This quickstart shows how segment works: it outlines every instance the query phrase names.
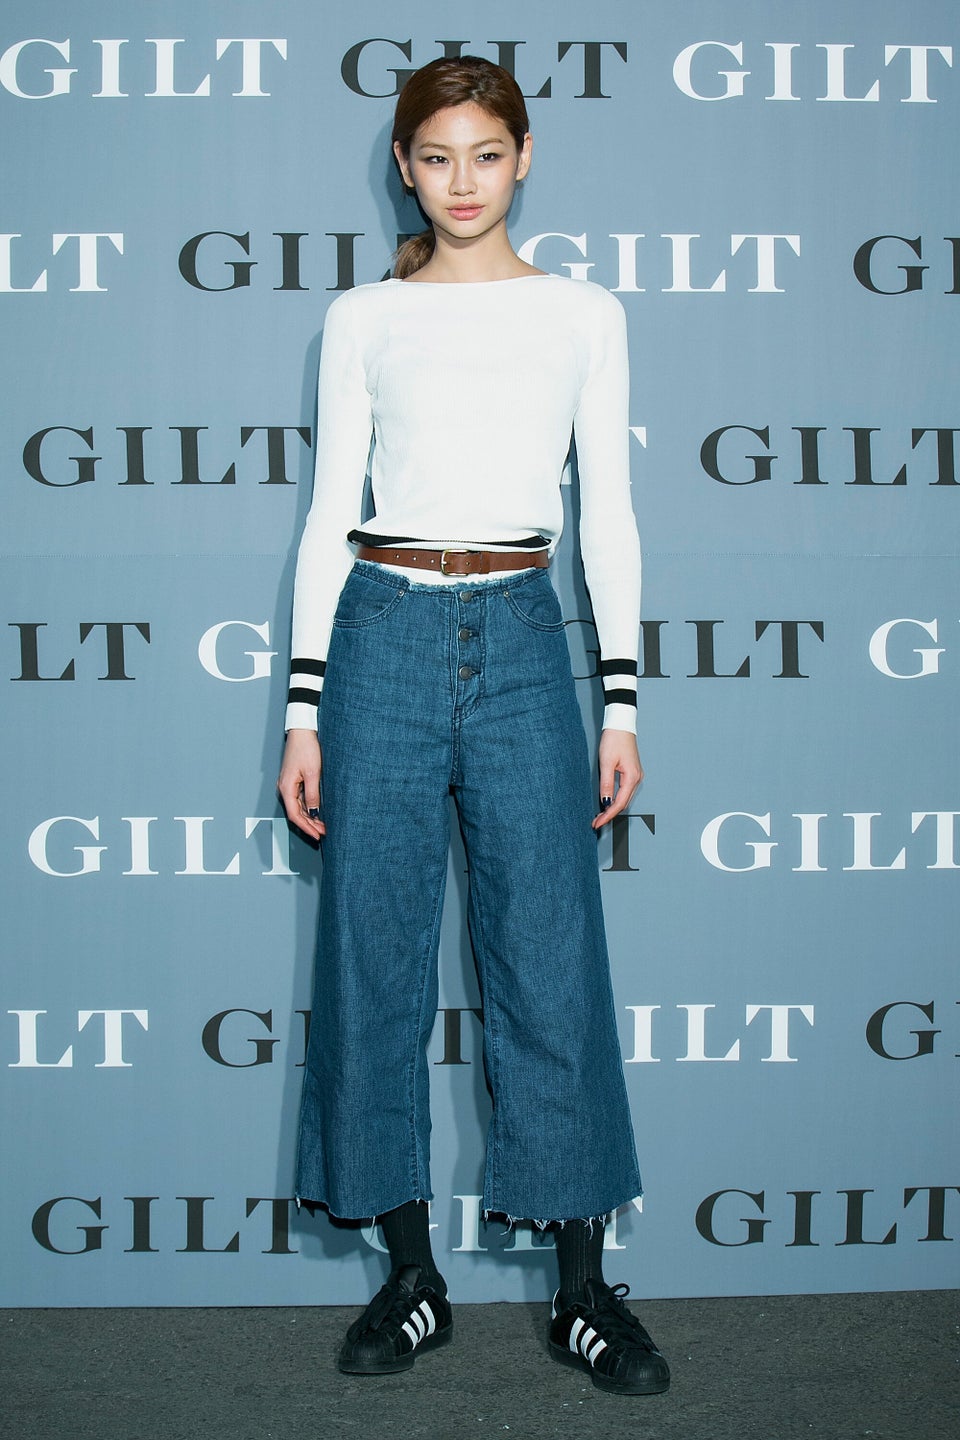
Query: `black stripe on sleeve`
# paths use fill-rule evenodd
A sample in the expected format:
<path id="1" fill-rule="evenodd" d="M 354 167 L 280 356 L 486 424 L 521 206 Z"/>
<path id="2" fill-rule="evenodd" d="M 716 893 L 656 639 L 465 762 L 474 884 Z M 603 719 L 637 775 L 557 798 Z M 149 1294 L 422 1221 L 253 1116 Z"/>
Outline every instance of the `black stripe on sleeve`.
<path id="1" fill-rule="evenodd" d="M 635 691 L 624 689 L 612 689 L 604 691 L 604 698 L 605 704 L 623 703 L 628 705 L 637 706 L 637 695 Z"/>
<path id="2" fill-rule="evenodd" d="M 321 692 L 303 687 L 291 686 L 288 691 L 288 703 L 302 702 L 310 705 L 317 706 L 320 702 Z"/>
<path id="3" fill-rule="evenodd" d="M 634 659 L 612 659 L 601 661 L 600 668 L 601 677 L 612 674 L 634 675 L 638 674 L 638 662 Z"/>
<path id="4" fill-rule="evenodd" d="M 290 667 L 291 673 L 308 674 L 315 675 L 322 678 L 325 673 L 326 661 L 306 658 L 293 658 Z"/>

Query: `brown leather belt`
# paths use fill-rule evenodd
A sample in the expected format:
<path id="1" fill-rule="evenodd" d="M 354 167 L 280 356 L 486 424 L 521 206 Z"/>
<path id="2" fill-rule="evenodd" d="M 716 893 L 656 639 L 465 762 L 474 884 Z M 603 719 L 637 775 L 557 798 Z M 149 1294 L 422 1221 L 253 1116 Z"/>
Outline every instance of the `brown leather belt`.
<path id="1" fill-rule="evenodd" d="M 357 558 L 381 564 L 417 568 L 453 576 L 462 576 L 531 568 L 547 568 L 550 560 L 545 550 L 525 552 L 478 550 L 456 547 L 439 550 L 421 550 L 361 545 L 356 550 Z"/>

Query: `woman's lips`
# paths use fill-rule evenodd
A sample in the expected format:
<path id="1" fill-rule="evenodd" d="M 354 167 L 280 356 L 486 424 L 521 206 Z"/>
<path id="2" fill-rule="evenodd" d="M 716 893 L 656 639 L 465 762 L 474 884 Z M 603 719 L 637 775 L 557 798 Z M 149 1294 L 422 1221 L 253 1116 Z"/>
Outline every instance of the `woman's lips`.
<path id="1" fill-rule="evenodd" d="M 454 219 L 467 220 L 472 219 L 479 215 L 483 207 L 478 205 L 472 206 L 464 206 L 450 207 L 448 212 Z"/>

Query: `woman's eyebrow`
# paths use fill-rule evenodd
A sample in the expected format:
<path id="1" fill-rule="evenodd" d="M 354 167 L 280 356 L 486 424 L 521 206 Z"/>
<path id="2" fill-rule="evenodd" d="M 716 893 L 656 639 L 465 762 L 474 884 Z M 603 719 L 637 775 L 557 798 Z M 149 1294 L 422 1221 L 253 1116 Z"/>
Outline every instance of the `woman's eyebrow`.
<path id="1" fill-rule="evenodd" d="M 425 139 L 419 142 L 418 149 L 430 148 L 449 152 L 457 147 L 449 147 L 437 142 Z M 477 142 L 470 148 L 479 149 L 495 144 L 505 143 L 501 137 L 493 137 Z"/>

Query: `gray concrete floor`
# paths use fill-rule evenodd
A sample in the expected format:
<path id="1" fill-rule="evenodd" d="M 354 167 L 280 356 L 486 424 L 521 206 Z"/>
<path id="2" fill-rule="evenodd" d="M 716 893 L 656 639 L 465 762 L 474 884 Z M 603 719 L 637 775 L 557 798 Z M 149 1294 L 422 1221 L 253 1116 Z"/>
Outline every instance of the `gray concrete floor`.
<path id="1" fill-rule="evenodd" d="M 603 1395 L 581 1374 L 551 1362 L 544 1343 L 548 1306 L 529 1304 L 456 1306 L 454 1342 L 399 1377 L 341 1377 L 334 1362 L 342 1331 L 357 1312 L 338 1308 L 25 1310 L 0 1313 L 0 1356 L 4 1370 L 0 1433 L 14 1440 L 317 1440 L 327 1436 L 398 1440 L 536 1440 L 554 1436 L 577 1440 L 850 1440 L 960 1440 L 960 1292 L 937 1291 L 863 1295 L 660 1301 L 636 1307 L 673 1366 L 673 1387 L 663 1396 L 628 1398 Z"/>

